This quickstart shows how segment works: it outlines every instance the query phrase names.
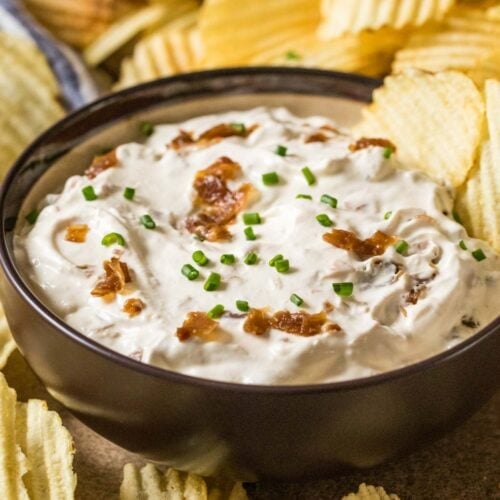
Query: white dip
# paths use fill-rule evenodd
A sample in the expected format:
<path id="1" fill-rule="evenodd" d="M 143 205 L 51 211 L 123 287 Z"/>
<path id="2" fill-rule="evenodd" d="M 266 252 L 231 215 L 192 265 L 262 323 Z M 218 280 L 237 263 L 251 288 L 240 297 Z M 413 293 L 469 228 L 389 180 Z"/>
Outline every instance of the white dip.
<path id="1" fill-rule="evenodd" d="M 383 372 L 420 360 L 455 345 L 492 321 L 500 309 L 500 258 L 483 242 L 469 238 L 463 227 L 452 219 L 452 198 L 447 190 L 419 173 L 396 168 L 397 152 L 389 160 L 385 147 L 372 146 L 352 152 L 348 147 L 356 142 L 346 135 L 322 130 L 328 141 L 305 142 L 325 124 L 335 125 L 323 117 L 299 119 L 284 109 L 260 108 L 245 112 L 232 112 L 193 119 L 181 124 L 158 125 L 146 144 L 129 143 L 117 147 L 118 164 L 90 179 L 85 176 L 69 177 L 61 194 L 50 195 L 38 205 L 41 210 L 34 225 L 20 220 L 15 241 L 16 257 L 27 278 L 44 303 L 75 329 L 116 351 L 154 365 L 198 377 L 251 384 L 303 384 L 345 380 Z M 233 192 L 246 182 L 255 187 L 254 197 L 227 228 L 233 239 L 220 242 L 198 241 L 186 228 L 186 219 L 201 209 L 193 185 L 196 173 L 224 156 L 241 165 L 242 174 L 226 184 Z M 324 331 L 307 337 L 272 328 L 259 336 L 244 331 L 245 314 L 236 309 L 236 300 L 246 300 L 251 308 L 265 309 L 270 316 L 279 311 L 320 313 L 327 304 Z M 392 242 L 381 255 L 367 258 L 325 242 L 322 235 L 336 229 L 350 231 L 364 240 L 379 230 L 395 237 L 396 244 L 406 241 L 399 254 Z M 258 127 L 246 137 L 236 136 L 175 149 L 167 146 L 183 129 L 196 139 L 206 130 L 223 123 Z M 130 281 L 124 290 L 104 298 L 90 294 L 103 275 L 103 262 L 116 256 L 129 267 Z M 208 312 L 219 303 L 225 310 L 214 333 L 207 339 L 194 335 L 181 341 L 176 333 L 190 312 Z M 67 227 L 85 223 L 89 229 L 84 243 L 66 241 Z M 256 240 L 246 240 L 243 213 L 259 213 L 263 223 L 252 226 Z M 129 298 L 141 299 L 144 308 L 133 317 L 121 309 Z M 291 264 L 288 272 L 280 273 L 267 262 L 278 253 Z M 204 291 L 204 282 L 211 273 L 220 273 L 221 283 L 216 291 Z M 352 295 L 345 297 L 335 294 L 332 283 L 353 283 Z M 120 233 L 126 244 L 105 246 L 100 242 L 109 233 Z M 201 249 L 211 262 L 202 268 L 191 259 L 194 251 Z M 180 272 L 185 263 L 199 270 L 199 277 L 191 281 Z M 279 185 L 264 185 L 261 175 L 274 171 L 279 177 Z M 81 188 L 92 185 L 98 198 L 87 202 Z M 157 227 L 148 229 L 138 221 L 145 213 L 151 216 Z M 327 214 L 334 226 L 326 228 L 316 220 L 317 214 Z M 252 266 L 243 263 L 247 253 L 255 252 L 260 260 Z M 336 209 L 319 200 L 324 193 L 337 199 Z M 316 181 L 310 186 L 301 170 L 308 165 Z M 220 263 L 221 254 L 234 254 L 236 262 L 230 265 Z M 126 186 L 136 190 L 132 201 L 122 196 Z M 304 300 L 300 308 L 289 300 L 294 293 Z M 478 261 L 471 253 L 480 248 L 486 258 Z M 286 147 L 285 157 L 275 153 L 278 145 Z M 296 198 L 297 194 L 309 194 L 313 199 Z"/>

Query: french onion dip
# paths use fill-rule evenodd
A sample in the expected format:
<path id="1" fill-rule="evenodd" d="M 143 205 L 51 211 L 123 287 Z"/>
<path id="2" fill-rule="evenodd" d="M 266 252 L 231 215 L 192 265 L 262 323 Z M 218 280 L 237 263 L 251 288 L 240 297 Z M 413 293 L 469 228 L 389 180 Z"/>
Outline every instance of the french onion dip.
<path id="1" fill-rule="evenodd" d="M 251 384 L 305 384 L 345 380 L 376 374 L 418 361 L 447 349 L 486 326 L 500 311 L 500 258 L 484 242 L 469 238 L 461 224 L 453 218 L 452 192 L 419 173 L 398 166 L 396 147 L 385 139 L 354 139 L 325 117 L 296 118 L 285 109 L 256 109 L 195 118 L 179 124 L 142 125 L 146 142 L 124 144 L 96 157 L 83 175 L 68 178 L 61 193 L 48 195 L 35 207 L 28 207 L 16 230 L 15 245 L 16 258 L 36 293 L 65 322 L 97 342 L 142 362 L 198 377 Z"/>

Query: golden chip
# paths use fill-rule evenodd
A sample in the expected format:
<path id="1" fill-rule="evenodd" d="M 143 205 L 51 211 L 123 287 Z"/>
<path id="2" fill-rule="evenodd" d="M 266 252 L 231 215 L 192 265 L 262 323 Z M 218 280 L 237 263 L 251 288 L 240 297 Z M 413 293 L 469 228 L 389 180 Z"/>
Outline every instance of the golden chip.
<path id="1" fill-rule="evenodd" d="M 400 29 L 407 26 L 419 26 L 431 20 L 440 20 L 454 4 L 456 0 L 440 0 L 429 2 L 423 2 L 419 0 L 391 0 L 387 1 L 375 0 L 322 0 L 321 9 L 323 19 L 318 32 L 321 37 L 327 39 L 338 37 L 347 33 L 358 33 L 364 30 L 375 30 L 385 27 Z"/>
<path id="2" fill-rule="evenodd" d="M 1 304 L 0 305 L 0 369 L 4 367 L 11 353 L 15 350 L 16 346 L 14 341 L 11 335 Z"/>
<path id="3" fill-rule="evenodd" d="M 72 438 L 69 433 L 63 426 L 61 419 L 55 411 L 49 411 L 45 402 L 40 400 L 29 400 L 28 403 L 18 403 L 16 415 L 16 426 L 17 440 L 27 458 L 29 469 L 23 478 L 31 500 L 73 500 L 76 483 L 76 476 L 72 469 L 72 465 L 74 450 Z"/>
<path id="4" fill-rule="evenodd" d="M 252 58 L 258 54 L 271 48 L 280 40 L 283 33 L 287 37 L 289 33 L 310 32 L 316 28 L 320 18 L 319 4 L 320 0 L 284 0 L 248 1 L 240 2 L 232 0 L 206 0 L 202 6 L 199 19 L 200 35 L 205 51 L 205 66 L 213 67 L 248 64 Z"/>
<path id="5" fill-rule="evenodd" d="M 343 497 L 342 500 L 399 500 L 398 496 L 394 494 L 387 494 L 383 487 L 377 487 L 363 483 L 358 487 L 358 493 L 351 493 Z"/>
<path id="6" fill-rule="evenodd" d="M 487 54 L 477 60 L 474 67 L 467 72 L 468 76 L 473 79 L 476 84 L 479 88 L 483 87 L 486 80 L 491 79 L 500 79 L 500 49 L 498 50 Z"/>
<path id="7" fill-rule="evenodd" d="M 382 87 L 374 91 L 372 104 L 363 109 L 363 121 L 355 131 L 361 136 L 383 137 L 392 141 L 397 147 L 397 157 L 408 166 L 422 171 L 438 181 L 442 181 L 455 187 L 462 184 L 473 164 L 481 138 L 481 133 L 484 120 L 484 104 L 481 94 L 470 78 L 463 74 L 453 71 L 431 74 L 416 70 L 409 70 L 401 74 L 386 77 Z"/>
<path id="8" fill-rule="evenodd" d="M 241 483 L 218 479 L 206 479 L 198 475 L 179 471 L 171 468 L 162 473 L 152 464 L 148 463 L 140 469 L 132 464 L 126 464 L 123 473 L 123 478 L 120 490 L 120 500 L 135 500 L 139 499 L 148 500 L 167 498 L 171 500 L 248 500 L 247 494 Z"/>
<path id="9" fill-rule="evenodd" d="M 475 237 L 488 241 L 496 251 L 500 253 L 500 82 L 496 80 L 487 80 L 485 86 L 487 125 L 487 131 L 488 135 L 482 144 L 480 155 L 464 186 L 459 189 L 456 202 L 456 208 L 470 234 Z"/>

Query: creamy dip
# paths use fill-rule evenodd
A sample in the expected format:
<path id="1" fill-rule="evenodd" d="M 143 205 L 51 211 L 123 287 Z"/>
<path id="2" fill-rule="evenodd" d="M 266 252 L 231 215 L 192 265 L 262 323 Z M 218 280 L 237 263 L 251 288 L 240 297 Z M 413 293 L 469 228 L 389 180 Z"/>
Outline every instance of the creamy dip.
<path id="1" fill-rule="evenodd" d="M 198 377 L 251 384 L 300 384 L 347 380 L 398 368 L 447 349 L 491 322 L 500 310 L 500 259 L 484 242 L 469 238 L 462 226 L 453 219 L 451 191 L 416 172 L 400 168 L 389 144 L 356 141 L 323 117 L 297 118 L 284 109 L 259 108 L 244 112 L 231 112 L 192 119 L 180 124 L 157 125 L 145 144 L 131 143 L 116 147 L 115 163 L 86 175 L 69 177 L 61 193 L 48 195 L 38 206 L 39 214 L 18 222 L 15 250 L 17 261 L 40 298 L 69 325 L 111 349 L 153 365 Z M 221 160 L 242 168 L 224 181 L 227 197 L 252 184 L 234 219 L 220 225 L 227 238 L 221 241 L 202 240 L 206 219 L 222 202 L 208 203 L 196 186 L 196 179 L 207 180 L 200 172 Z M 119 277 L 125 282 L 115 294 L 91 294 L 103 284 L 103 262 L 126 263 Z M 214 326 L 206 336 L 182 327 L 191 312 L 210 312 Z M 301 328 L 303 318 L 320 318 L 316 331 L 290 331 L 271 319 L 279 310 Z M 257 332 L 244 322 L 255 309 L 268 320 L 263 331 Z M 197 140 L 204 132 L 222 124 L 235 130 L 233 135 Z M 325 234 L 348 238 L 359 247 L 333 244 Z M 204 284 L 213 272 L 221 276 L 213 291 Z M 193 252 L 201 250 L 209 262 L 203 266 L 193 260 Z M 371 236 L 382 233 L 387 239 L 378 247 Z M 280 253 L 282 265 L 268 263 Z"/>

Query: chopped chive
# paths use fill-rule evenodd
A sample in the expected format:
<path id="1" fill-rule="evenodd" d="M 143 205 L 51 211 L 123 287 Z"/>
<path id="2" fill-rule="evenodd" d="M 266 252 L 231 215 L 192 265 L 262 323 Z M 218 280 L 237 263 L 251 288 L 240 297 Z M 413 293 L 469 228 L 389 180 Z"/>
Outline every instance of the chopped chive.
<path id="1" fill-rule="evenodd" d="M 290 297 L 290 301 L 297 306 L 301 306 L 303 303 L 304 302 L 302 298 L 296 294 L 294 292 Z"/>
<path id="2" fill-rule="evenodd" d="M 479 248 L 471 252 L 473 257 L 479 262 L 487 258 L 486 257 L 486 256 L 481 248 Z"/>
<path id="3" fill-rule="evenodd" d="M 319 214 L 316 216 L 316 220 L 323 226 L 326 227 L 330 227 L 333 225 L 333 221 L 331 220 L 327 214 L 321 213 L 323 214 Z"/>
<path id="4" fill-rule="evenodd" d="M 244 134 L 246 131 L 246 126 L 242 123 L 238 123 L 234 122 L 230 124 L 231 128 L 238 134 Z"/>
<path id="5" fill-rule="evenodd" d="M 392 148 L 384 148 L 383 153 L 383 157 L 387 159 L 389 159 L 391 156 L 393 152 Z"/>
<path id="6" fill-rule="evenodd" d="M 196 279 L 199 275 L 199 271 L 189 264 L 185 264 L 181 269 L 181 273 L 191 281 Z"/>
<path id="7" fill-rule="evenodd" d="M 452 216 L 455 221 L 460 224 L 462 224 L 462 220 L 461 220 L 460 216 L 456 210 L 452 210 Z"/>
<path id="8" fill-rule="evenodd" d="M 270 173 L 263 174 L 262 177 L 263 184 L 267 186 L 276 185 L 279 183 L 279 177 L 277 173 L 275 172 L 268 172 Z"/>
<path id="9" fill-rule="evenodd" d="M 125 241 L 122 235 L 118 233 L 114 232 L 113 232 L 106 235 L 102 238 L 101 243 L 104 246 L 109 246 L 115 244 L 117 244 L 123 246 L 125 245 Z"/>
<path id="10" fill-rule="evenodd" d="M 82 190 L 83 195 L 86 201 L 93 201 L 97 199 L 98 198 L 94 190 L 93 186 L 89 185 L 85 187 Z"/>
<path id="11" fill-rule="evenodd" d="M 465 242 L 463 241 L 465 240 L 460 240 L 459 245 L 460 248 L 464 250 L 467 250 L 467 247 Z"/>
<path id="12" fill-rule="evenodd" d="M 256 240 L 257 237 L 254 232 L 252 227 L 247 227 L 244 229 L 244 233 L 245 235 L 247 240 L 252 241 L 252 240 Z"/>
<path id="13" fill-rule="evenodd" d="M 150 215 L 146 214 L 144 215 L 142 215 L 139 220 L 142 225 L 147 229 L 153 229 L 156 227 L 156 223 L 155 222 Z"/>
<path id="14" fill-rule="evenodd" d="M 255 212 L 256 213 L 244 213 L 243 216 L 243 220 L 246 225 L 252 225 L 261 224 L 262 221 L 259 213 Z"/>
<path id="15" fill-rule="evenodd" d="M 301 170 L 309 186 L 315 184 L 316 180 L 316 179 L 310 168 L 306 166 Z"/>
<path id="16" fill-rule="evenodd" d="M 287 152 L 287 147 L 286 147 L 282 145 L 278 145 L 276 148 L 275 153 L 276 154 L 280 156 L 286 156 Z"/>
<path id="17" fill-rule="evenodd" d="M 126 199 L 130 201 L 132 201 L 135 195 L 135 189 L 130 187 L 126 187 L 123 192 L 123 197 Z"/>
<path id="18" fill-rule="evenodd" d="M 221 278 L 220 274 L 216 273 L 211 273 L 207 279 L 204 284 L 204 290 L 207 291 L 214 291 L 218 289 L 220 285 L 221 281 Z"/>
<path id="19" fill-rule="evenodd" d="M 405 254 L 408 249 L 409 245 L 405 240 L 399 240 L 394 246 L 396 252 L 397 252 L 400 254 Z"/>
<path id="20" fill-rule="evenodd" d="M 290 50 L 285 53 L 286 60 L 300 60 L 301 58 L 301 57 L 297 52 L 293 50 Z"/>
<path id="21" fill-rule="evenodd" d="M 211 319 L 216 319 L 220 318 L 223 314 L 225 309 L 223 305 L 221 304 L 217 304 L 217 305 L 213 307 L 209 312 L 208 310 L 207 316 Z"/>
<path id="22" fill-rule="evenodd" d="M 259 258 L 258 258 L 257 254 L 253 252 L 249 252 L 245 257 L 244 259 L 244 263 L 248 265 L 253 265 L 257 263 Z"/>
<path id="23" fill-rule="evenodd" d="M 389 211 L 385 213 L 384 216 L 384 220 L 388 220 L 391 216 L 392 215 L 392 211 Z"/>
<path id="24" fill-rule="evenodd" d="M 303 199 L 312 200 L 312 196 L 307 194 L 299 194 L 295 197 L 298 199 Z"/>
<path id="25" fill-rule="evenodd" d="M 200 266 L 205 266 L 209 261 L 209 260 L 201 250 L 196 250 L 198 251 L 193 252 L 192 257 L 193 261 L 199 265 Z"/>
<path id="26" fill-rule="evenodd" d="M 327 194 L 323 194 L 320 199 L 321 202 L 326 204 L 330 206 L 332 208 L 337 208 L 337 199 Z"/>
<path id="27" fill-rule="evenodd" d="M 139 130 L 141 134 L 147 137 L 151 136 L 153 134 L 154 130 L 154 125 L 150 122 L 148 122 L 144 121 L 146 122 L 141 122 L 139 125 Z"/>
<path id="28" fill-rule="evenodd" d="M 277 255 L 270 259 L 269 262 L 268 262 L 271 267 L 274 267 L 277 262 L 284 259 L 283 255 L 281 254 L 277 254 Z"/>
<path id="29" fill-rule="evenodd" d="M 249 309 L 249 304 L 247 301 L 241 300 L 236 300 L 236 307 L 239 311 L 243 312 L 247 312 Z"/>
<path id="30" fill-rule="evenodd" d="M 285 259 L 281 259 L 277 261 L 274 266 L 279 273 L 285 273 L 289 271 L 290 267 L 289 260 Z"/>
<path id="31" fill-rule="evenodd" d="M 223 264 L 230 265 L 235 263 L 236 259 L 236 257 L 232 254 L 222 254 L 220 258 L 220 262 Z"/>
<path id="32" fill-rule="evenodd" d="M 33 209 L 30 213 L 25 216 L 25 220 L 32 225 L 36 222 L 39 215 L 39 211 L 37 209 Z"/>
<path id="33" fill-rule="evenodd" d="M 353 283 L 351 282 L 341 282 L 339 283 L 333 283 L 332 285 L 334 292 L 338 295 L 342 297 L 347 297 L 352 295 L 353 289 Z"/>

